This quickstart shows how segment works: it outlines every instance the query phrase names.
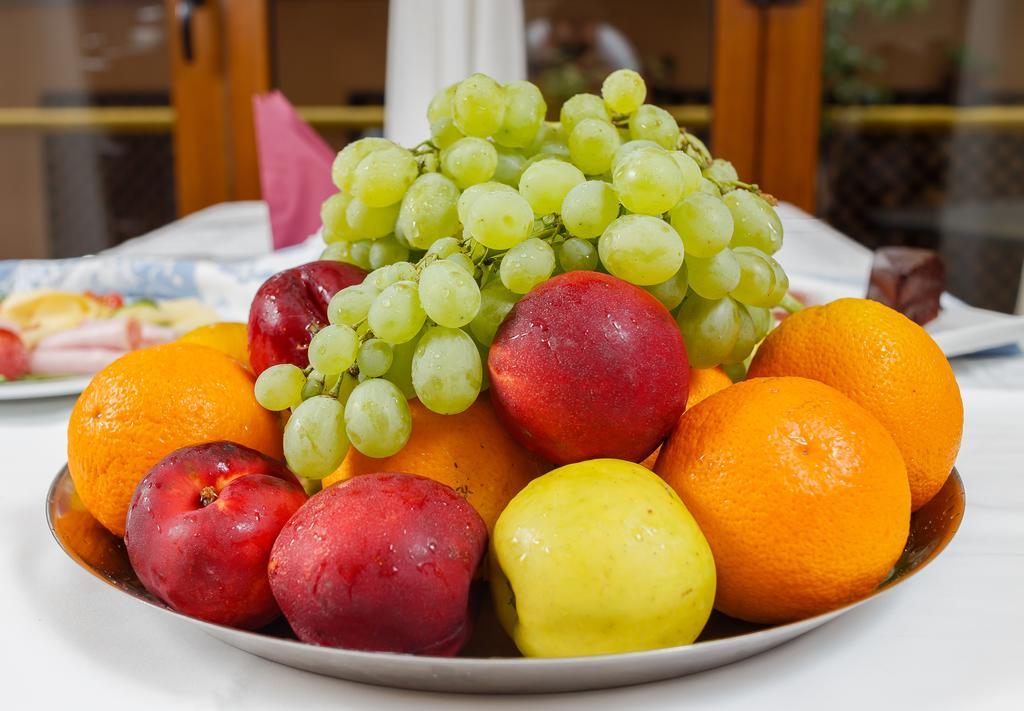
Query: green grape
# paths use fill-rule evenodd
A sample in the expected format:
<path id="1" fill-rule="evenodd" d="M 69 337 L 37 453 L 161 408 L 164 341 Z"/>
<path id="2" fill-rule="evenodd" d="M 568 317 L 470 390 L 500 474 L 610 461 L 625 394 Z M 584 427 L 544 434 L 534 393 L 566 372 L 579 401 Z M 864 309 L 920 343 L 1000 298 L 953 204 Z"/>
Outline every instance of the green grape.
<path id="1" fill-rule="evenodd" d="M 445 258 L 446 261 L 456 265 L 468 274 L 472 276 L 476 275 L 476 265 L 471 258 L 462 252 L 458 252 Z"/>
<path id="2" fill-rule="evenodd" d="M 402 201 L 396 227 L 412 247 L 419 249 L 427 249 L 438 239 L 456 234 L 459 226 L 457 204 L 460 194 L 454 182 L 447 177 L 437 173 L 426 173 L 418 178 L 410 187 Z"/>
<path id="3" fill-rule="evenodd" d="M 783 228 L 781 222 L 771 205 L 757 194 L 744 189 L 737 189 L 727 193 L 723 199 L 733 216 L 734 226 L 732 241 L 732 246 L 750 246 L 758 249 L 769 255 L 774 254 L 783 244 Z"/>
<path id="4" fill-rule="evenodd" d="M 457 86 L 457 84 L 452 84 L 437 92 L 431 100 L 428 106 L 427 113 L 428 123 L 433 124 L 437 121 L 443 118 L 450 118 L 452 115 L 452 104 Z"/>
<path id="5" fill-rule="evenodd" d="M 372 240 L 360 240 L 349 243 L 349 257 L 348 262 L 365 270 L 370 270 L 369 256 L 372 245 Z"/>
<path id="6" fill-rule="evenodd" d="M 619 216 L 619 199 L 613 187 L 602 180 L 591 180 L 576 185 L 566 194 L 560 210 L 565 228 L 573 236 L 585 239 L 592 239 L 600 236 L 611 222 Z"/>
<path id="7" fill-rule="evenodd" d="M 293 364 L 285 363 L 270 366 L 257 377 L 254 388 L 254 392 L 257 402 L 267 410 L 280 411 L 299 406 L 302 401 L 302 391 L 306 381 L 306 377 L 302 370 Z"/>
<path id="8" fill-rule="evenodd" d="M 497 148 L 497 165 L 492 180 L 515 188 L 518 184 L 527 160 L 522 154 L 508 149 Z"/>
<path id="9" fill-rule="evenodd" d="M 643 78 L 635 71 L 628 69 L 620 69 L 608 75 L 603 82 L 601 92 L 605 103 L 614 114 L 632 114 L 642 105 L 646 97 L 647 91 Z"/>
<path id="10" fill-rule="evenodd" d="M 349 397 L 344 409 L 346 433 L 351 444 L 364 455 L 377 458 L 389 457 L 402 449 L 408 441 L 412 430 L 412 419 L 406 398 L 399 388 L 387 380 L 379 378 L 370 378 L 358 384 Z"/>
<path id="11" fill-rule="evenodd" d="M 630 140 L 623 142 L 617 150 L 613 158 L 611 166 L 612 173 L 619 163 L 633 152 L 643 148 L 651 148 L 663 150 L 658 144 L 652 141 L 640 139 L 642 140 Z"/>
<path id="12" fill-rule="evenodd" d="M 336 399 L 344 405 L 354 389 L 360 381 L 346 370 L 342 373 L 333 377 L 329 383 L 325 383 L 325 391 L 332 391 L 336 388 L 338 393 Z"/>
<path id="13" fill-rule="evenodd" d="M 460 329 L 435 326 L 428 329 L 419 340 L 412 361 L 412 381 L 417 396 L 423 405 L 432 411 L 441 414 L 456 414 L 465 410 L 477 399 L 482 383 L 482 365 L 479 351 L 470 336 Z"/>
<path id="14" fill-rule="evenodd" d="M 457 205 L 457 212 L 459 220 L 463 225 L 468 225 L 470 218 L 470 209 L 478 197 L 488 193 L 501 191 L 510 192 L 515 192 L 514 188 L 499 182 L 489 181 L 474 185 L 463 191 L 458 200 Z"/>
<path id="15" fill-rule="evenodd" d="M 398 203 L 380 208 L 370 207 L 357 198 L 353 198 L 349 202 L 346 209 L 346 222 L 358 239 L 378 239 L 393 232 L 398 215 L 400 206 Z"/>
<path id="16" fill-rule="evenodd" d="M 692 292 L 683 301 L 676 319 L 685 343 L 690 366 L 696 368 L 708 368 L 721 364 L 732 352 L 739 334 L 740 322 L 738 311 L 740 307 L 729 297 L 718 300 L 707 300 Z"/>
<path id="17" fill-rule="evenodd" d="M 369 378 L 380 377 L 390 369 L 393 361 L 393 349 L 391 345 L 381 339 L 371 338 L 360 345 L 356 361 L 360 374 Z"/>
<path id="18" fill-rule="evenodd" d="M 502 126 L 505 110 L 505 98 L 503 88 L 492 78 L 479 72 L 458 83 L 452 101 L 452 115 L 457 127 L 466 135 L 483 138 L 493 135 Z"/>
<path id="19" fill-rule="evenodd" d="M 375 270 L 395 263 L 407 261 L 411 253 L 409 248 L 401 243 L 395 236 L 391 235 L 373 241 L 370 248 L 369 259 L 370 267 Z"/>
<path id="20" fill-rule="evenodd" d="M 683 177 L 675 161 L 667 152 L 651 148 L 647 148 L 634 151 L 621 160 L 615 168 L 613 174 L 613 185 L 623 206 L 633 213 L 649 215 L 659 215 L 669 210 L 678 203 L 683 194 Z"/>
<path id="21" fill-rule="evenodd" d="M 388 206 L 399 202 L 418 175 L 419 169 L 415 158 L 410 151 L 396 147 L 374 151 L 359 162 L 352 180 L 351 194 L 369 206 L 379 208 Z"/>
<path id="22" fill-rule="evenodd" d="M 420 276 L 419 287 L 419 299 L 427 316 L 437 324 L 451 328 L 458 328 L 469 323 L 476 315 L 480 307 L 481 298 L 480 291 L 472 275 L 453 262 L 446 259 L 432 262 L 424 268 Z"/>
<path id="23" fill-rule="evenodd" d="M 548 159 L 559 160 L 563 162 L 571 163 L 571 159 L 567 143 L 555 142 L 544 144 L 541 148 L 542 150 L 528 158 L 524 163 L 524 168 L 520 175 L 520 179 L 523 172 L 535 163 Z"/>
<path id="24" fill-rule="evenodd" d="M 692 291 L 707 299 L 719 299 L 724 297 L 737 287 L 740 279 L 740 268 L 738 260 L 730 249 L 723 249 L 710 258 L 704 259 L 693 257 L 687 259 L 689 285 Z"/>
<path id="25" fill-rule="evenodd" d="M 444 117 L 430 123 L 431 140 L 438 149 L 443 150 L 447 148 L 465 135 L 455 126 L 453 119 L 449 117 Z"/>
<path id="26" fill-rule="evenodd" d="M 363 284 L 374 289 L 379 293 L 389 286 L 401 281 L 414 281 L 417 277 L 416 267 L 409 262 L 403 261 L 386 265 L 370 273 L 364 280 Z"/>
<path id="27" fill-rule="evenodd" d="M 476 137 L 466 137 L 455 142 L 441 153 L 441 170 L 453 180 L 460 190 L 464 190 L 473 185 L 490 180 L 497 168 L 497 154 L 493 145 L 487 141 Z"/>
<path id="28" fill-rule="evenodd" d="M 504 86 L 505 103 L 503 120 L 501 126 L 494 134 L 494 141 L 500 145 L 513 148 L 522 148 L 528 146 L 535 138 L 543 123 L 547 107 L 539 88 L 528 81 L 514 81 Z"/>
<path id="29" fill-rule="evenodd" d="M 680 134 L 678 125 L 674 117 L 662 108 L 654 105 L 644 104 L 633 113 L 629 120 L 629 126 L 630 134 L 633 139 L 644 139 L 653 141 L 663 148 L 669 150 L 674 150 L 678 147 L 680 140 Z"/>
<path id="30" fill-rule="evenodd" d="M 385 378 L 396 385 L 409 400 L 416 396 L 412 383 L 412 374 L 411 369 L 412 361 L 419 338 L 419 334 L 407 342 L 392 346 L 392 365 L 384 375 Z M 421 333 L 426 331 L 425 327 Z"/>
<path id="31" fill-rule="evenodd" d="M 459 240 L 453 237 L 447 237 L 439 239 L 435 242 L 426 250 L 426 254 L 433 254 L 442 259 L 459 252 L 461 248 Z"/>
<path id="32" fill-rule="evenodd" d="M 353 198 L 344 193 L 337 193 L 327 198 L 322 204 L 320 214 L 323 227 L 322 234 L 324 240 L 328 245 L 342 241 L 348 242 L 360 239 L 348 223 L 347 210 Z"/>
<path id="33" fill-rule="evenodd" d="M 789 289 L 789 278 L 780 265 L 774 258 L 769 256 L 768 260 L 773 270 L 775 279 L 774 286 L 767 300 L 770 307 L 774 307 L 781 304 Z"/>
<path id="34" fill-rule="evenodd" d="M 722 198 L 722 193 L 718 186 L 713 182 L 705 177 L 702 177 L 698 191 L 718 198 Z"/>
<path id="35" fill-rule="evenodd" d="M 323 393 L 325 389 L 325 375 L 315 370 L 311 370 L 302 389 L 301 396 L 303 401 L 319 395 Z"/>
<path id="36" fill-rule="evenodd" d="M 729 294 L 740 303 L 757 307 L 768 307 L 773 305 L 770 300 L 775 284 L 775 274 L 770 261 L 770 257 L 759 250 L 749 247 L 737 247 L 733 251 L 740 268 L 740 277 L 737 285 Z"/>
<path id="37" fill-rule="evenodd" d="M 755 343 L 762 341 L 771 329 L 774 319 L 770 309 L 743 305 L 743 307 L 751 318 L 754 325 L 755 335 Z"/>
<path id="38" fill-rule="evenodd" d="M 393 345 L 404 343 L 414 337 L 423 326 L 426 316 L 419 300 L 417 283 L 410 281 L 400 281 L 389 286 L 380 293 L 374 301 L 368 313 L 368 325 L 375 336 Z"/>
<path id="39" fill-rule="evenodd" d="M 499 281 L 492 281 L 481 289 L 481 305 L 476 317 L 471 321 L 469 328 L 474 338 L 481 344 L 485 346 L 490 346 L 499 327 L 508 313 L 519 299 L 520 295 L 511 292 Z"/>
<path id="40" fill-rule="evenodd" d="M 722 200 L 702 192 L 694 192 L 684 197 L 670 212 L 669 218 L 672 225 L 682 239 L 687 256 L 702 258 L 710 258 L 729 245 L 733 231 L 733 219 L 731 213 Z"/>
<path id="41" fill-rule="evenodd" d="M 379 292 L 371 286 L 366 284 L 359 284 L 344 288 L 335 294 L 328 305 L 327 314 L 329 322 L 336 325 L 345 325 L 354 327 L 366 319 L 369 309 Z"/>
<path id="42" fill-rule="evenodd" d="M 585 176 L 575 165 L 557 159 L 547 158 L 529 165 L 523 172 L 519 185 L 519 192 L 529 203 L 535 215 L 540 216 L 558 212 L 568 192 L 578 184 L 585 182 Z"/>
<path id="43" fill-rule="evenodd" d="M 723 364 L 738 364 L 743 362 L 750 354 L 758 340 L 755 326 L 752 318 L 746 309 L 741 306 L 736 310 L 739 324 L 736 341 L 731 352 L 722 360 Z"/>
<path id="44" fill-rule="evenodd" d="M 351 244 L 347 242 L 334 242 L 327 245 L 318 259 L 324 260 L 337 261 L 346 263 L 355 264 L 351 256 Z"/>
<path id="45" fill-rule="evenodd" d="M 288 468 L 297 475 L 309 479 L 322 479 L 336 470 L 344 458 L 349 446 L 345 430 L 344 406 L 333 397 L 319 395 L 307 399 L 294 409 L 284 429 L 283 448 Z"/>
<path id="46" fill-rule="evenodd" d="M 729 161 L 722 159 L 714 159 L 707 168 L 703 169 L 703 174 L 709 178 L 720 184 L 733 182 L 739 179 L 737 171 Z"/>
<path id="47" fill-rule="evenodd" d="M 332 179 L 335 185 L 343 192 L 351 194 L 353 181 L 358 164 L 366 157 L 376 150 L 398 148 L 397 144 L 384 138 L 370 137 L 357 140 L 345 146 L 337 155 L 332 164 Z"/>
<path id="48" fill-rule="evenodd" d="M 704 179 L 699 166 L 695 160 L 683 151 L 672 151 L 669 155 L 675 160 L 678 167 L 683 178 L 683 194 L 684 196 L 699 190 Z"/>
<path id="49" fill-rule="evenodd" d="M 558 259 L 562 269 L 566 272 L 575 271 L 591 271 L 596 269 L 598 261 L 597 250 L 591 242 L 574 236 L 562 243 L 558 252 Z"/>
<path id="50" fill-rule="evenodd" d="M 523 151 L 528 158 L 542 152 L 542 148 L 547 144 L 556 143 L 566 144 L 568 138 L 567 133 L 560 123 L 556 122 L 543 122 L 532 142 Z"/>
<path id="51" fill-rule="evenodd" d="M 612 160 L 621 143 L 618 133 L 612 125 L 603 120 L 588 118 L 578 122 L 570 134 L 568 143 L 570 160 L 587 175 L 597 175 L 607 172 L 610 168 Z"/>
<path id="52" fill-rule="evenodd" d="M 513 189 L 488 192 L 475 198 L 469 212 L 466 227 L 473 238 L 482 245 L 494 249 L 509 249 L 526 239 L 532 231 L 534 216 L 529 201 Z"/>
<path id="53" fill-rule="evenodd" d="M 555 255 L 550 245 L 538 238 L 531 238 L 511 248 L 502 258 L 499 270 L 501 282 L 511 291 L 518 294 L 525 294 L 550 277 L 555 267 Z"/>
<path id="54" fill-rule="evenodd" d="M 675 309 L 681 304 L 687 293 L 689 285 L 688 280 L 688 270 L 685 262 L 677 273 L 662 283 L 647 287 L 645 289 L 670 311 Z"/>
<path id="55" fill-rule="evenodd" d="M 313 335 L 308 348 L 309 363 L 318 371 L 328 376 L 336 375 L 351 367 L 355 362 L 359 346 L 359 338 L 354 330 L 350 326 L 344 325 L 328 325 Z"/>
<path id="56" fill-rule="evenodd" d="M 560 110 L 560 123 L 566 134 L 570 134 L 579 122 L 590 117 L 610 124 L 610 116 L 603 100 L 594 94 L 582 93 L 575 95 L 564 102 Z"/>
<path id="57" fill-rule="evenodd" d="M 643 215 L 625 215 L 612 222 L 599 239 L 598 248 L 601 262 L 611 274 L 631 283 L 643 286 L 659 284 L 678 272 L 683 263 L 683 242 L 669 224 L 659 218 Z"/>

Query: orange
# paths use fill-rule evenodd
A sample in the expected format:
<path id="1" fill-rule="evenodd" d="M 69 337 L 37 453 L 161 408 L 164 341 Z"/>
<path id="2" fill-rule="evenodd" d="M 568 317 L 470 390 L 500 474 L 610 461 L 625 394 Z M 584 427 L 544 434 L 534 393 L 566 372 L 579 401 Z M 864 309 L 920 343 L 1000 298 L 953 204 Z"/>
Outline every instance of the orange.
<path id="1" fill-rule="evenodd" d="M 231 356 L 247 367 L 251 369 L 249 361 L 247 328 L 246 324 L 237 322 L 219 322 L 198 327 L 190 331 L 179 338 L 180 342 L 196 344 L 209 347 Z"/>
<path id="2" fill-rule="evenodd" d="M 690 375 L 688 396 L 686 406 L 687 410 L 714 393 L 719 391 L 731 385 L 732 381 L 719 367 L 702 369 L 690 368 Z M 648 469 L 653 470 L 660 451 L 660 446 L 640 464 Z"/>
<path id="3" fill-rule="evenodd" d="M 189 445 L 218 440 L 227 440 L 254 448 L 274 458 L 281 459 L 281 430 L 278 416 L 259 407 L 253 394 L 254 377 L 237 361 L 210 348 L 191 344 L 174 343 L 130 352 L 96 374 L 74 406 L 68 427 L 68 467 L 80 498 L 90 513 L 113 534 L 123 537 L 127 510 L 135 487 L 157 461 L 174 450 Z"/>
<path id="4" fill-rule="evenodd" d="M 679 426 L 664 445 L 655 470 L 674 488 L 697 521 L 712 549 L 718 576 L 715 607 L 729 616 L 770 625 L 820 614 L 868 595 L 885 579 L 902 552 L 909 532 L 910 494 L 903 460 L 893 438 L 869 412 L 835 389 L 810 379 L 788 377 L 747 380 L 714 394 L 684 414 Z"/>
<path id="5" fill-rule="evenodd" d="M 325 486 L 359 475 L 378 472 L 401 472 L 421 475 L 450 486 L 465 497 L 481 516 L 490 531 L 505 506 L 526 484 L 549 468 L 517 443 L 499 422 L 487 395 L 482 395 L 467 411 L 454 415 L 441 415 L 431 412 L 416 399 L 409 402 L 413 424 L 410 440 L 401 451 L 390 457 L 380 459 L 368 457 L 351 447 L 340 468 L 322 481 Z"/>
<path id="6" fill-rule="evenodd" d="M 764 340 L 750 366 L 748 378 L 791 375 L 815 379 L 836 388 L 868 410 L 887 428 L 903 454 L 909 476 L 913 510 L 919 509 L 941 489 L 953 466 L 960 446 L 963 424 L 963 405 L 955 376 L 943 353 L 924 329 L 898 312 L 875 301 L 848 298 L 801 311 L 788 317 Z"/>

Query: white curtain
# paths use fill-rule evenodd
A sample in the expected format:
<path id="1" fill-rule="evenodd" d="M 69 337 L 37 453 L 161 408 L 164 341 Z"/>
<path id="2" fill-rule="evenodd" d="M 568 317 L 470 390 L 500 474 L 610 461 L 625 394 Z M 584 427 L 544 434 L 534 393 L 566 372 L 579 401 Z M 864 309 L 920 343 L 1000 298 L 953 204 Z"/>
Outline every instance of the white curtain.
<path id="1" fill-rule="evenodd" d="M 386 80 L 385 135 L 400 144 L 411 147 L 430 136 L 425 107 L 438 90 L 475 72 L 483 72 L 502 82 L 526 78 L 526 58 L 521 0 L 390 0 L 389 11 Z"/>

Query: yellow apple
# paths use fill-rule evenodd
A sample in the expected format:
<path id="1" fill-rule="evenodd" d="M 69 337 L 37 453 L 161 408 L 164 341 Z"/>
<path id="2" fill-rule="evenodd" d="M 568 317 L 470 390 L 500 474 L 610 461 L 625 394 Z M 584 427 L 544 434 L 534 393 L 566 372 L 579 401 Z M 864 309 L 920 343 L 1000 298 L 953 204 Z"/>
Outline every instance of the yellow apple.
<path id="1" fill-rule="evenodd" d="M 491 542 L 491 590 L 500 621 L 525 656 L 550 657 L 619 653 L 689 644 L 695 640 L 708 620 L 715 596 L 715 567 L 708 543 L 682 501 L 662 479 L 638 464 L 614 459 L 598 459 L 566 465 L 534 480 L 514 497 L 497 520 Z"/>

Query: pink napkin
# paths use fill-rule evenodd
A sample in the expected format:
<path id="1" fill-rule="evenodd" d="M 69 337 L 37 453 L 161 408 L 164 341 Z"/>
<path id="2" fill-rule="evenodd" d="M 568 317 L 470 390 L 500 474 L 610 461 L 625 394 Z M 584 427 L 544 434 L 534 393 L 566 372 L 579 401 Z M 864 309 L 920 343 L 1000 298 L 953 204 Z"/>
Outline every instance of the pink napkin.
<path id="1" fill-rule="evenodd" d="M 269 208 L 274 250 L 300 243 L 320 227 L 320 206 L 327 197 L 337 191 L 331 180 L 331 167 L 335 153 L 299 115 L 280 91 L 274 91 L 267 94 L 253 96 L 253 107 L 262 194 Z"/>

